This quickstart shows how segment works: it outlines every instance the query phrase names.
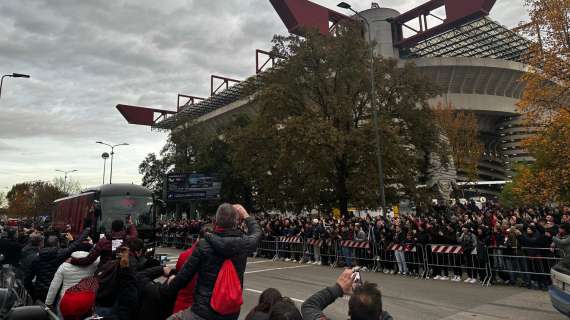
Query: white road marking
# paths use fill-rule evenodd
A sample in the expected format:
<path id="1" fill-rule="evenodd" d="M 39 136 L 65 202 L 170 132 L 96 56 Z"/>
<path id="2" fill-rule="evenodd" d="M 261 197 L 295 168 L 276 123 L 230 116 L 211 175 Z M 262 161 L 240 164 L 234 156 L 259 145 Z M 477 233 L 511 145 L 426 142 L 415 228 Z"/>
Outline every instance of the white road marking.
<path id="1" fill-rule="evenodd" d="M 248 288 L 246 288 L 245 291 L 248 291 L 253 293 L 260 294 L 262 293 L 262 291 Z M 302 303 L 304 303 L 304 300 L 302 300 L 294 298 L 288 297 L 295 302 Z"/>
<path id="2" fill-rule="evenodd" d="M 175 266 L 178 258 L 174 256 L 168 256 L 167 261 L 169 262 L 165 265 L 170 266 Z M 266 263 L 273 262 L 272 260 L 262 260 L 258 261 L 253 261 L 247 262 L 247 265 L 254 264 Z"/>
<path id="3" fill-rule="evenodd" d="M 248 266 L 250 264 L 256 264 L 263 263 L 274 262 L 271 260 L 263 260 L 261 261 L 255 261 L 247 262 Z"/>
<path id="4" fill-rule="evenodd" d="M 291 269 L 299 268 L 310 267 L 309 265 L 304 265 L 300 266 L 284 267 L 277 268 L 263 269 L 260 270 L 246 271 L 245 274 L 250 274 L 263 272 L 280 270 Z"/>

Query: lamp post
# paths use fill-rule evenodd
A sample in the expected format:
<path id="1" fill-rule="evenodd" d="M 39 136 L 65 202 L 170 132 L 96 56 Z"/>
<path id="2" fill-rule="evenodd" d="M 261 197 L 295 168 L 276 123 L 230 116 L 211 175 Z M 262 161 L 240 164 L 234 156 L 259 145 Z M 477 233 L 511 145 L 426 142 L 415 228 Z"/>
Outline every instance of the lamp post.
<path id="1" fill-rule="evenodd" d="M 374 48 L 372 45 L 372 32 L 370 24 L 367 18 L 357 11 L 352 8 L 351 5 L 345 2 L 341 2 L 337 6 L 344 9 L 350 10 L 364 21 L 367 27 L 370 52 L 370 103 L 373 114 L 375 137 L 377 164 L 379 175 L 378 180 L 379 178 L 380 198 L 383 211 L 386 209 L 385 186 L 384 183 L 384 176 L 382 160 L 379 125 L 380 119 L 380 114 L 378 108 L 376 108 L 375 72 L 374 65 Z"/>
<path id="2" fill-rule="evenodd" d="M 102 157 L 104 161 L 103 176 L 102 184 L 105 184 L 105 180 L 106 166 L 106 162 L 109 157 L 109 153 L 105 152 L 103 153 L 102 153 L 101 157 Z"/>
<path id="3" fill-rule="evenodd" d="M 30 78 L 30 76 L 25 74 L 15 73 L 11 73 L 13 74 L 7 74 L 2 76 L 0 80 L 0 96 L 1 98 L 2 87 L 4 78 L 8 77 L 17 78 Z"/>
<path id="4" fill-rule="evenodd" d="M 67 178 L 68 174 L 73 172 L 77 172 L 79 170 L 66 170 L 68 171 L 62 170 L 57 169 L 54 171 L 64 173 L 64 192 L 67 193 Z"/>
<path id="5" fill-rule="evenodd" d="M 110 152 L 111 157 L 110 170 L 110 175 L 109 184 L 112 184 L 113 162 L 114 156 L 114 148 L 120 146 L 126 146 L 130 144 L 126 143 L 122 143 L 113 145 L 105 143 L 101 141 L 97 141 L 96 143 L 108 146 L 111 148 L 111 154 Z"/>

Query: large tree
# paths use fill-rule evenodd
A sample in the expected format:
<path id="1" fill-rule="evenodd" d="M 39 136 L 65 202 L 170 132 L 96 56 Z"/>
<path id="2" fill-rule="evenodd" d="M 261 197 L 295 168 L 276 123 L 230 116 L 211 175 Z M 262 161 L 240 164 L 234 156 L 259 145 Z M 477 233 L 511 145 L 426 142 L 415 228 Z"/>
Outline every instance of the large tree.
<path id="1" fill-rule="evenodd" d="M 570 203 L 570 153 L 567 151 L 570 150 L 570 111 L 562 110 L 558 114 L 553 120 L 551 124 L 526 142 L 526 145 L 530 152 L 535 157 L 536 162 L 526 166 L 522 166 L 517 170 L 517 174 L 513 183 L 512 192 L 519 201 L 526 204 L 565 203 Z"/>
<path id="2" fill-rule="evenodd" d="M 570 0 L 524 0 L 529 10 L 530 21 L 520 29 L 534 41 L 525 62 L 531 67 L 521 80 L 525 83 L 525 89 L 522 98 L 519 103 L 519 107 L 529 121 L 536 122 L 543 124 L 550 122 L 560 110 L 570 111 L 570 19 L 569 15 L 570 9 Z"/>
<path id="3" fill-rule="evenodd" d="M 458 170 L 464 172 L 470 181 L 475 181 L 478 176 L 478 165 L 484 150 L 484 144 L 479 141 L 479 129 L 477 119 L 474 114 L 456 110 L 451 104 L 440 104 L 434 109 L 437 122 L 448 141 L 449 153 L 452 157 L 455 165 Z"/>
<path id="4" fill-rule="evenodd" d="M 158 156 L 154 153 L 149 153 L 139 166 L 139 173 L 143 175 L 142 181 L 142 185 L 148 188 L 154 192 L 154 193 L 162 198 L 164 186 L 166 176 L 171 165 L 169 157 L 162 154 L 162 156 Z"/>
<path id="5" fill-rule="evenodd" d="M 529 10 L 530 22 L 521 28 L 533 41 L 526 62 L 530 67 L 521 80 L 526 85 L 519 107 L 529 125 L 535 128 L 538 132 L 524 143 L 530 154 L 536 159 L 535 163 L 519 167 L 512 185 L 512 194 L 516 201 L 526 204 L 539 204 L 570 201 L 569 187 L 570 179 L 570 159 L 566 156 L 570 147 L 570 21 L 568 14 L 570 10 L 570 0 L 524 0 Z"/>
<path id="6" fill-rule="evenodd" d="M 353 25 L 339 25 L 334 36 L 326 37 L 310 30 L 303 38 L 295 36 L 274 38 L 274 51 L 286 59 L 263 77 L 252 102 L 260 112 L 249 125 L 228 134 L 233 153 L 233 162 L 237 169 L 251 181 L 257 201 L 268 207 L 297 211 L 304 209 L 337 207 L 346 214 L 349 204 L 361 207 L 377 207 L 379 203 L 379 187 L 371 109 L 369 47 L 363 39 L 360 28 Z M 374 75 L 376 86 L 375 106 L 381 109 L 380 131 L 388 200 L 394 200 L 403 193 L 415 194 L 420 165 L 423 158 L 419 153 L 437 148 L 439 133 L 434 123 L 432 111 L 427 107 L 427 99 L 435 95 L 436 91 L 431 82 L 421 76 L 412 64 L 398 65 L 398 61 L 376 57 Z"/>
<path id="7" fill-rule="evenodd" d="M 67 194 L 75 194 L 81 192 L 82 188 L 82 187 L 79 181 L 71 178 L 71 177 L 67 179 L 67 181 L 62 177 L 56 177 L 53 181 L 53 185 L 58 189 L 63 191 Z"/>
<path id="8" fill-rule="evenodd" d="M 7 194 L 8 206 L 8 212 L 11 216 L 20 217 L 36 217 L 40 215 L 50 215 L 53 205 L 53 201 L 67 195 L 64 191 L 58 188 L 49 182 L 43 181 L 35 181 L 33 182 L 25 182 L 14 185 Z"/>

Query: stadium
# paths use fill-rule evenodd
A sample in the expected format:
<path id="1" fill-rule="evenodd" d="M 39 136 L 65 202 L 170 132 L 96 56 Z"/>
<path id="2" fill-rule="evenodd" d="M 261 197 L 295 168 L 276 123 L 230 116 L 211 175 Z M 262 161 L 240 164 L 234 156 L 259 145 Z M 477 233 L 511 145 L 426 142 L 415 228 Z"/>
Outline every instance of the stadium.
<path id="1" fill-rule="evenodd" d="M 522 60 L 530 45 L 528 40 L 488 17 L 496 0 L 431 0 L 404 13 L 373 3 L 371 8 L 351 17 L 306 0 L 269 0 L 290 33 L 300 35 L 302 29 L 315 28 L 326 35 L 343 19 L 366 19 L 370 25 L 370 30 L 366 29 L 365 39 L 370 38 L 376 45 L 374 49 L 377 55 L 399 59 L 401 63 L 412 62 L 427 76 L 443 90 L 443 94 L 429 101 L 430 105 L 451 104 L 456 109 L 474 113 L 478 121 L 481 141 L 486 147 L 478 167 L 479 180 L 469 187 L 471 193 L 496 198 L 502 185 L 511 178 L 514 164 L 533 160 L 522 146 L 522 142 L 534 130 L 525 126 L 517 112 L 516 105 L 525 87 L 519 80 L 527 68 Z M 200 126 L 200 130 L 215 130 L 241 114 L 255 114 L 255 108 L 251 103 L 252 97 L 242 93 L 247 82 L 211 75 L 211 96 L 207 98 L 179 95 L 177 112 L 153 108 L 120 104 L 117 108 L 129 123 L 149 126 L 159 130 L 174 130 L 182 124 Z M 261 74 L 275 63 L 279 58 L 264 50 L 256 50 L 255 55 L 257 75 Z M 457 182 L 466 181 L 462 172 L 457 172 Z"/>

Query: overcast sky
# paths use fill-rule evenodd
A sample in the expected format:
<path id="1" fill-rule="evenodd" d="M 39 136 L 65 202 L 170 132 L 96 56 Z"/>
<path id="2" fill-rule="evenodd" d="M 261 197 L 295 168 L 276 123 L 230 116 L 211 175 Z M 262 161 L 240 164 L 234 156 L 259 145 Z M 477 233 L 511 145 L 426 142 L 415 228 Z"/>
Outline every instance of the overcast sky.
<path id="1" fill-rule="evenodd" d="M 57 174 L 54 169 L 78 169 L 72 176 L 84 186 L 100 184 L 102 180 L 102 152 L 109 151 L 103 146 L 94 143 L 98 140 L 113 143 L 129 142 L 130 146 L 117 148 L 113 178 L 115 182 L 140 183 L 138 165 L 147 153 L 160 151 L 167 137 L 167 133 L 151 132 L 149 127 L 129 125 L 115 108 L 118 103 L 149 106 L 175 110 L 177 93 L 201 96 L 209 95 L 209 75 L 216 74 L 242 79 L 255 73 L 255 48 L 269 49 L 273 34 L 285 34 L 286 30 L 268 0 L 55 0 L 1 0 L 0 5 L 0 74 L 16 72 L 31 74 L 31 79 L 5 79 L 0 103 L 0 192 L 6 192 L 15 183 L 34 180 L 52 180 Z M 490 17 L 511 28 L 527 16 L 520 0 L 498 0 Z M 403 12 L 425 1 L 421 0 L 387 0 L 380 3 Z M 360 10 L 369 8 L 371 0 L 352 0 L 353 7 Z M 334 8 L 338 0 L 317 0 L 316 3 Z"/>

